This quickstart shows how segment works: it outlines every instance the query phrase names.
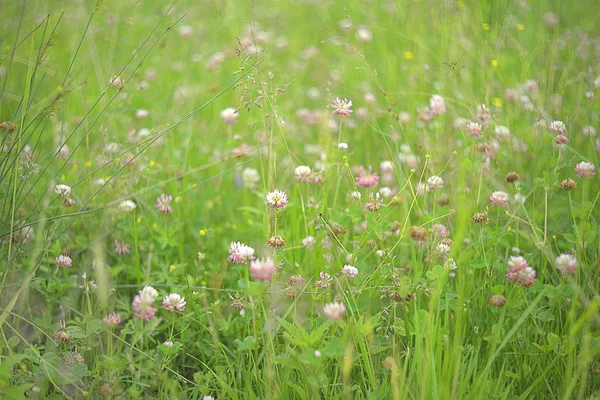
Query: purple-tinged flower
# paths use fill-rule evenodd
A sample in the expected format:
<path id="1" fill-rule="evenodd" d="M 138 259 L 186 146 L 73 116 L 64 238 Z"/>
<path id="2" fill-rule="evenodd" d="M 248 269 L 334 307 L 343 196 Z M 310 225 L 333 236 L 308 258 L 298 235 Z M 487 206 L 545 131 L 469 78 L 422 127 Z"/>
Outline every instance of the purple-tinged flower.
<path id="1" fill-rule="evenodd" d="M 572 254 L 565 253 L 558 256 L 555 261 L 556 267 L 560 272 L 560 273 L 564 275 L 566 274 L 573 273 L 577 267 L 577 259 Z"/>
<path id="2" fill-rule="evenodd" d="M 152 304 L 155 300 L 159 293 L 151 286 L 145 286 L 134 298 L 132 302 L 132 306 L 134 310 L 134 317 L 137 319 L 149 320 L 153 317 L 157 310 L 157 308 L 152 307 Z"/>
<path id="3" fill-rule="evenodd" d="M 553 121 L 549 124 L 549 130 L 554 133 L 556 134 L 560 134 L 565 135 L 567 131 L 566 125 L 562 121 L 557 120 Z"/>
<path id="4" fill-rule="evenodd" d="M 590 178 L 595 175 L 595 165 L 588 162 L 581 162 L 576 165 L 575 169 L 577 173 L 578 177 L 585 178 Z"/>
<path id="5" fill-rule="evenodd" d="M 444 114 L 446 111 L 446 107 L 445 102 L 443 97 L 439 95 L 433 95 L 430 99 L 430 105 L 429 103 L 430 113 L 432 116 L 436 116 Z"/>
<path id="6" fill-rule="evenodd" d="M 477 106 L 476 112 L 476 116 L 475 118 L 485 124 L 491 117 L 491 115 L 488 108 L 486 104 L 481 104 Z"/>
<path id="7" fill-rule="evenodd" d="M 501 206 L 506 206 L 508 203 L 510 199 L 509 195 L 505 192 L 501 191 L 494 191 L 490 197 L 490 199 L 494 205 Z"/>
<path id="8" fill-rule="evenodd" d="M 352 101 L 350 101 L 344 98 L 345 99 L 336 98 L 331 105 L 331 106 L 334 110 L 333 112 L 336 114 L 345 116 L 349 116 L 352 112 L 351 108 L 352 106 Z"/>
<path id="9" fill-rule="evenodd" d="M 273 208 L 281 209 L 285 207 L 288 203 L 288 197 L 286 193 L 277 189 L 273 191 L 268 193 L 267 193 L 265 201 L 267 205 Z"/>
<path id="10" fill-rule="evenodd" d="M 507 263 L 510 268 L 506 276 L 509 281 L 523 286 L 532 286 L 534 282 L 536 276 L 536 272 L 533 268 L 529 267 L 527 261 L 523 257 L 519 256 L 511 256 Z"/>
<path id="11" fill-rule="evenodd" d="M 351 279 L 355 279 L 358 274 L 359 270 L 355 267 L 351 265 L 344 265 L 342 272 L 345 276 Z"/>
<path id="12" fill-rule="evenodd" d="M 364 169 L 362 165 L 360 168 L 360 175 L 356 178 L 356 182 L 357 186 L 364 187 L 371 187 L 376 186 L 379 180 L 379 176 L 376 173 L 372 172 L 372 168 L 370 166 L 369 169 L 369 173 L 367 174 Z"/>
<path id="13" fill-rule="evenodd" d="M 433 191 L 438 190 L 443 188 L 444 182 L 442 178 L 438 176 L 435 175 L 430 177 L 427 180 L 427 191 Z"/>
<path id="14" fill-rule="evenodd" d="M 383 203 L 381 200 L 381 196 L 379 192 L 375 193 L 377 194 L 370 193 L 369 196 L 370 200 L 371 198 L 371 202 L 369 202 L 365 203 L 365 208 L 369 211 L 379 211 Z"/>
<path id="15" fill-rule="evenodd" d="M 56 257 L 55 262 L 56 266 L 59 268 L 71 268 L 72 264 L 72 260 L 70 256 L 63 254 Z"/>
<path id="16" fill-rule="evenodd" d="M 70 196 L 72 188 L 70 186 L 63 184 L 57 184 L 55 187 L 55 194 L 61 197 L 67 198 Z"/>
<path id="17" fill-rule="evenodd" d="M 480 123 L 474 122 L 468 122 L 465 126 L 468 135 L 474 137 L 481 137 L 482 135 L 482 126 Z"/>
<path id="18" fill-rule="evenodd" d="M 106 325 L 110 326 L 114 326 L 118 325 L 121 321 L 121 317 L 118 313 L 114 312 L 113 312 L 103 318 L 103 323 Z"/>
<path id="19" fill-rule="evenodd" d="M 312 171 L 310 167 L 306 166 L 299 166 L 295 169 L 294 173 L 296 180 L 302 182 L 310 182 L 312 177 Z"/>
<path id="20" fill-rule="evenodd" d="M 450 233 L 444 224 L 434 224 L 431 228 L 433 235 L 438 238 L 441 239 L 448 237 Z"/>
<path id="21" fill-rule="evenodd" d="M 185 298 L 176 293 L 171 293 L 163 299 L 162 303 L 164 308 L 168 311 L 172 312 L 176 311 L 183 312 L 185 308 L 186 304 Z"/>
<path id="22" fill-rule="evenodd" d="M 249 261 L 253 257 L 254 253 L 254 249 L 240 242 L 231 242 L 228 250 L 230 255 L 228 258 L 229 261 L 235 263 L 245 263 Z"/>
<path id="23" fill-rule="evenodd" d="M 167 214 L 172 212 L 172 208 L 170 204 L 172 200 L 173 199 L 171 195 L 161 194 L 161 196 L 157 198 L 157 203 L 156 201 L 155 208 L 159 211 L 157 212 Z"/>
<path id="24" fill-rule="evenodd" d="M 272 277 L 275 273 L 277 269 L 276 264 L 269 258 L 262 260 L 256 259 L 250 262 L 250 270 L 252 278 L 257 280 L 266 281 L 270 281 Z"/>
<path id="25" fill-rule="evenodd" d="M 124 242 L 119 242 L 119 241 L 115 239 L 114 244 L 114 253 L 118 255 L 122 255 L 129 254 L 130 250 L 129 245 Z"/>
<path id="26" fill-rule="evenodd" d="M 333 303 L 329 303 L 325 305 L 323 310 L 325 317 L 331 320 L 335 320 L 336 321 L 341 320 L 346 311 L 345 307 L 342 303 L 334 302 Z"/>

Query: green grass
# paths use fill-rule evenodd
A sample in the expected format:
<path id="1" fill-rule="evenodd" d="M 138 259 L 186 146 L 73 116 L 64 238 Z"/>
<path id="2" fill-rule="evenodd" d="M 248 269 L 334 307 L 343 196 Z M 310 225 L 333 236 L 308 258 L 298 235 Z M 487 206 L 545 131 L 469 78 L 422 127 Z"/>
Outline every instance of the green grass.
<path id="1" fill-rule="evenodd" d="M 574 167 L 583 161 L 599 166 L 600 138 L 583 133 L 588 125 L 600 131 L 600 24 L 594 1 L 335 1 L 212 2 L 0 0 L 0 143 L 0 302 L 0 398 L 86 398 L 360 399 L 600 399 L 600 236 L 599 175 L 579 177 Z M 253 247 L 258 258 L 271 257 L 280 267 L 269 282 L 254 280 L 248 265 L 228 262 L 228 245 L 234 240 Z M 135 319 L 131 301 L 147 284 L 157 289 L 156 314 L 147 321 Z M 510 256 L 522 255 L 537 274 L 532 286 L 517 285 L 506 278 Z M 457 126 L 457 117 L 475 120 L 479 104 L 487 104 L 492 116 L 479 139 Z M 418 117 L 435 93 L 444 97 L 447 112 L 422 122 Z M 446 226 L 454 271 L 440 254 L 434 225 Z M 276 188 L 286 192 L 290 202 L 277 213 L 265 205 L 265 195 Z M 188 301 L 183 312 L 170 313 L 161 306 L 162 298 L 175 291 Z M 548 126 L 554 120 L 565 121 L 569 143 L 558 149 Z M 359 166 L 371 167 L 381 178 L 375 188 L 358 187 Z M 575 273 L 560 274 L 555 259 L 565 252 L 577 258 Z M 337 96 L 353 101 L 352 116 L 335 115 L 330 105 Z M 309 165 L 322 182 L 298 182 L 294 177 L 295 167 Z M 342 303 L 347 311 L 339 321 L 325 318 L 323 306 L 332 302 Z M 172 213 L 159 214 L 154 202 L 163 193 L 173 196 Z M 368 211 L 369 194 L 390 189 L 377 211 Z M 71 186 L 71 208 L 53 191 L 58 183 Z M 512 200 L 503 208 L 488 199 L 494 191 L 506 191 Z M 419 192 L 433 174 L 444 179 L 443 189 Z M 227 125 L 219 114 L 227 107 L 239 109 L 237 122 Z M 112 328 L 101 321 L 114 311 L 122 321 Z M 287 244 L 271 249 L 265 241 L 279 234 Z M 57 268 L 56 257 L 70 254 L 72 267 Z M 347 263 L 360 270 L 355 280 L 341 273 Z M 501 294 L 507 302 L 501 307 L 490 306 L 490 297 Z M 362 41 L 356 31 L 365 26 L 372 34 L 372 41 Z M 114 240 L 128 244 L 129 254 L 115 253 Z M 322 271 L 332 275 L 326 289 L 317 285 Z M 119 211 L 123 200 L 135 201 L 135 211 Z M 509 138 L 495 136 L 496 126 L 509 127 Z M 577 187 L 565 191 L 560 183 L 570 177 Z M 521 178 L 509 184 L 504 177 L 514 170 Z M 537 82 L 536 92 L 523 88 L 528 79 Z M 256 169 L 257 181 L 247 181 L 248 168 Z M 486 223 L 472 222 L 476 213 L 485 213 Z M 549 25 L 547 12 L 553 12 L 559 23 Z M 309 235 L 316 241 L 311 249 L 302 243 Z M 147 118 L 135 118 L 139 109 L 149 110 Z M 510 101 L 508 89 L 517 90 L 516 101 Z M 120 76 L 121 88 L 108 82 Z"/>

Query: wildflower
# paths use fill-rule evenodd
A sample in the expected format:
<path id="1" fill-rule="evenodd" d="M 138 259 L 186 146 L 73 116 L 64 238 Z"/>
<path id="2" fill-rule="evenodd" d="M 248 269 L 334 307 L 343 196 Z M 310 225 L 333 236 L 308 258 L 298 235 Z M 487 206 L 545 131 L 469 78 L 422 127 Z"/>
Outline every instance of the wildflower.
<path id="1" fill-rule="evenodd" d="M 367 43 L 371 42 L 373 36 L 371 31 L 366 27 L 361 27 L 357 29 L 356 35 L 359 40 L 363 42 Z"/>
<path id="2" fill-rule="evenodd" d="M 352 191 L 350 194 L 351 197 L 356 200 L 361 200 L 362 196 L 360 192 L 356 191 Z"/>
<path id="3" fill-rule="evenodd" d="M 480 123 L 474 122 L 467 122 L 465 126 L 468 135 L 474 137 L 481 137 L 482 135 L 482 126 Z"/>
<path id="4" fill-rule="evenodd" d="M 163 342 L 163 345 L 169 348 L 172 348 L 174 344 L 172 341 L 171 341 L 168 340 Z"/>
<path id="5" fill-rule="evenodd" d="M 523 257 L 519 256 L 511 256 L 507 263 L 510 268 L 506 276 L 509 281 L 517 284 L 525 286 L 529 286 L 533 285 L 536 275 L 536 271 L 529 267 L 527 261 Z"/>
<path id="6" fill-rule="evenodd" d="M 515 172 L 511 172 L 507 174 L 505 179 L 508 183 L 512 183 L 516 182 L 520 179 L 519 175 Z"/>
<path id="7" fill-rule="evenodd" d="M 238 110 L 234 108 L 230 107 L 228 107 L 221 111 L 220 116 L 225 124 L 234 124 L 239 116 Z"/>
<path id="8" fill-rule="evenodd" d="M 112 326 L 118 325 L 121 321 L 121 317 L 118 313 L 114 312 L 113 312 L 103 318 L 103 322 L 105 325 Z"/>
<path id="9" fill-rule="evenodd" d="M 295 298 L 299 295 L 305 284 L 305 278 L 301 275 L 292 275 L 287 281 L 287 285 L 285 289 L 285 296 L 289 298 Z"/>
<path id="10" fill-rule="evenodd" d="M 369 211 L 379 211 L 380 208 L 383 203 L 380 200 L 381 197 L 379 192 L 374 195 L 373 193 L 370 193 L 369 196 L 372 202 L 365 203 L 365 208 Z"/>
<path id="11" fill-rule="evenodd" d="M 230 254 L 228 258 L 229 261 L 235 263 L 245 263 L 253 257 L 254 253 L 254 249 L 240 242 L 231 242 L 228 250 Z"/>
<path id="12" fill-rule="evenodd" d="M 131 200 L 125 200 L 121 202 L 118 207 L 121 212 L 128 212 L 132 211 L 137 207 L 136 203 Z"/>
<path id="13" fill-rule="evenodd" d="M 63 184 L 57 184 L 55 187 L 55 194 L 61 197 L 67 198 L 70 196 L 72 188 L 70 186 Z"/>
<path id="14" fill-rule="evenodd" d="M 513 201 L 518 204 L 524 204 L 526 201 L 526 196 L 520 193 L 515 193 L 513 196 Z"/>
<path id="15" fill-rule="evenodd" d="M 590 178 L 595 175 L 595 165 L 588 162 L 580 162 L 580 163 L 576 165 L 575 169 L 577 173 L 578 177 L 585 178 Z"/>
<path id="16" fill-rule="evenodd" d="M 173 199 L 171 195 L 167 195 L 163 193 L 159 198 L 158 196 L 155 206 L 159 213 L 163 213 L 165 214 L 170 213 L 172 212 L 172 208 L 170 204 L 172 200 Z"/>
<path id="17" fill-rule="evenodd" d="M 71 207 L 76 204 L 76 201 L 73 199 L 69 197 L 65 198 L 64 198 L 61 204 L 66 207 Z"/>
<path id="18" fill-rule="evenodd" d="M 362 165 L 360 168 L 360 173 L 359 177 L 356 178 L 356 184 L 361 187 L 372 187 L 376 185 L 377 185 L 379 178 L 377 174 L 373 172 L 371 167 L 369 167 L 369 172 L 367 175 Z"/>
<path id="19" fill-rule="evenodd" d="M 274 248 L 279 248 L 284 247 L 286 243 L 282 236 L 278 235 L 274 235 L 269 238 L 266 243 L 271 247 Z"/>
<path id="20" fill-rule="evenodd" d="M 443 268 L 448 270 L 452 270 L 452 271 L 457 269 L 457 265 L 454 259 L 452 258 L 447 258 L 444 263 Z"/>
<path id="21" fill-rule="evenodd" d="M 348 144 L 344 142 L 342 142 L 338 143 L 338 146 L 337 146 L 339 150 L 343 150 L 344 151 L 348 149 Z"/>
<path id="22" fill-rule="evenodd" d="M 498 307 L 503 307 L 506 302 L 506 298 L 501 294 L 495 294 L 489 299 L 489 303 L 491 306 Z"/>
<path id="23" fill-rule="evenodd" d="M 566 134 L 567 130 L 566 125 L 561 121 L 557 120 L 550 122 L 549 129 L 550 131 L 556 134 L 562 134 L 562 135 Z"/>
<path id="24" fill-rule="evenodd" d="M 422 122 L 427 122 L 431 120 L 432 116 L 430 108 L 427 106 L 423 107 L 417 107 L 417 109 L 418 119 Z"/>
<path id="25" fill-rule="evenodd" d="M 432 176 L 427 179 L 427 183 L 426 190 L 429 191 L 434 191 L 443 188 L 444 180 L 440 177 L 436 175 Z"/>
<path id="26" fill-rule="evenodd" d="M 577 183 L 572 179 L 568 178 L 560 182 L 560 187 L 562 190 L 569 191 L 574 189 L 577 187 Z"/>
<path id="27" fill-rule="evenodd" d="M 121 79 L 120 76 L 113 76 L 109 79 L 109 83 L 110 87 L 117 89 L 118 89 L 122 88 L 124 84 Z"/>
<path id="28" fill-rule="evenodd" d="M 276 271 L 276 264 L 268 257 L 263 260 L 256 259 L 250 262 L 250 270 L 252 278 L 258 280 L 265 281 L 269 281 L 272 277 Z"/>
<path id="29" fill-rule="evenodd" d="M 527 80 L 523 85 L 523 89 L 532 94 L 534 94 L 536 93 L 538 88 L 537 83 L 535 80 Z"/>
<path id="30" fill-rule="evenodd" d="M 70 256 L 63 254 L 56 257 L 55 262 L 56 266 L 59 268 L 70 268 L 72 265 L 72 260 Z"/>
<path id="31" fill-rule="evenodd" d="M 144 109 L 137 109 L 135 113 L 135 118 L 138 119 L 143 119 L 149 116 L 149 111 Z"/>
<path id="32" fill-rule="evenodd" d="M 592 126 L 585 126 L 583 129 L 583 135 L 586 137 L 591 136 L 595 136 L 597 132 L 596 133 L 596 129 Z"/>
<path id="33" fill-rule="evenodd" d="M 482 123 L 486 123 L 491 117 L 491 115 L 488 108 L 486 104 L 481 104 L 477 106 L 476 113 L 476 119 L 482 122 Z"/>
<path id="34" fill-rule="evenodd" d="M 299 166 L 295 169 L 294 173 L 295 175 L 295 179 L 301 182 L 310 182 L 311 178 L 312 172 L 311 168 L 307 166 Z"/>
<path id="35" fill-rule="evenodd" d="M 72 340 L 73 337 L 72 336 L 66 329 L 64 329 L 59 331 L 55 334 L 55 338 L 59 340 L 61 343 L 65 343 Z"/>
<path id="36" fill-rule="evenodd" d="M 351 265 L 344 265 L 342 272 L 345 276 L 351 279 L 353 279 L 357 276 L 359 271 L 358 270 L 357 268 Z"/>
<path id="37" fill-rule="evenodd" d="M 79 365 L 84 364 L 85 361 L 83 356 L 80 353 L 76 352 L 70 351 L 65 354 L 65 355 L 62 360 L 63 365 L 66 367 L 74 367 L 75 365 Z"/>
<path id="38" fill-rule="evenodd" d="M 333 280 L 333 279 L 330 274 L 327 273 L 323 271 L 321 271 L 319 275 L 320 276 L 320 280 L 315 281 L 315 285 L 320 288 L 324 289 L 328 288 Z"/>
<path id="39" fill-rule="evenodd" d="M 179 28 L 179 34 L 181 38 L 189 38 L 193 33 L 193 27 L 192 27 L 189 25 L 184 25 Z"/>
<path id="40" fill-rule="evenodd" d="M 387 187 L 382 187 L 378 192 L 381 196 L 385 198 L 389 198 L 393 196 L 395 193 L 391 188 Z"/>
<path id="41" fill-rule="evenodd" d="M 435 249 L 436 253 L 437 253 L 439 258 L 443 259 L 447 258 L 451 250 L 451 248 L 448 244 L 442 243 L 438 243 Z"/>
<path id="42" fill-rule="evenodd" d="M 567 136 L 562 134 L 558 134 L 553 138 L 556 148 L 560 149 L 563 148 L 568 144 L 569 140 Z"/>
<path id="43" fill-rule="evenodd" d="M 311 236 L 308 236 L 302 240 L 302 244 L 304 248 L 308 249 L 312 249 L 316 243 L 316 242 L 315 238 Z"/>
<path id="44" fill-rule="evenodd" d="M 6 133 L 9 134 L 13 134 L 17 129 L 17 125 L 14 123 L 10 121 L 5 121 L 0 123 L 0 132 Z"/>
<path id="45" fill-rule="evenodd" d="M 430 112 L 432 116 L 443 115 L 446 111 L 446 107 L 445 102 L 443 97 L 439 95 L 433 95 L 430 99 L 430 105 L 429 103 Z"/>
<path id="46" fill-rule="evenodd" d="M 132 302 L 132 306 L 135 312 L 133 316 L 137 319 L 149 320 L 153 317 L 157 310 L 157 308 L 152 307 L 152 304 L 155 300 L 159 293 L 151 286 L 145 286 L 134 298 Z"/>
<path id="47" fill-rule="evenodd" d="M 186 304 L 185 298 L 176 293 L 171 293 L 163 299 L 162 303 L 164 308 L 168 311 L 173 312 L 176 310 L 180 312 L 184 311 Z"/>
<path id="48" fill-rule="evenodd" d="M 260 181 L 260 176 L 257 170 L 253 168 L 245 168 L 242 172 L 242 182 L 244 187 L 248 189 L 253 189 L 257 186 Z"/>
<path id="49" fill-rule="evenodd" d="M 243 299 L 237 292 L 234 298 L 230 293 L 229 296 L 229 297 L 232 301 L 231 305 L 232 309 L 237 310 L 242 310 L 244 309 L 244 305 L 242 301 Z"/>
<path id="50" fill-rule="evenodd" d="M 427 243 L 428 237 L 428 233 L 426 229 L 422 227 L 418 226 L 411 226 L 409 229 L 409 233 L 410 235 L 413 239 L 415 245 L 424 245 Z"/>
<path id="51" fill-rule="evenodd" d="M 129 254 L 130 249 L 128 245 L 124 242 L 119 242 L 116 238 L 114 241 L 114 250 L 113 248 L 114 253 L 118 255 L 122 255 Z"/>
<path id="52" fill-rule="evenodd" d="M 447 237 L 451 234 L 450 233 L 444 224 L 434 224 L 431 228 L 432 231 L 435 236 L 436 237 L 442 239 Z"/>
<path id="53" fill-rule="evenodd" d="M 288 203 L 288 198 L 286 193 L 277 189 L 273 191 L 266 194 L 266 204 L 272 208 L 283 209 Z"/>
<path id="54" fill-rule="evenodd" d="M 508 194 L 502 191 L 494 191 L 490 197 L 489 199 L 493 202 L 492 203 L 498 206 L 506 206 L 508 203 L 510 198 Z"/>
<path id="55" fill-rule="evenodd" d="M 323 310 L 325 317 L 331 320 L 335 320 L 336 321 L 341 320 L 346 311 L 345 307 L 342 303 L 334 302 L 333 303 L 329 303 L 325 305 Z"/>
<path id="56" fill-rule="evenodd" d="M 339 115 L 348 116 L 352 113 L 351 106 L 352 108 L 352 101 L 350 101 L 344 98 L 345 99 L 336 98 L 331 105 L 331 107 L 335 110 L 332 112 Z"/>
<path id="57" fill-rule="evenodd" d="M 509 136 L 510 136 L 510 129 L 505 126 L 497 126 L 494 130 L 495 135 L 501 138 L 505 138 Z"/>
<path id="58" fill-rule="evenodd" d="M 564 253 L 557 257 L 555 261 L 556 267 L 563 275 L 574 272 L 577 266 L 577 262 L 576 258 L 572 255 L 567 253 Z"/>
<path id="59" fill-rule="evenodd" d="M 471 218 L 473 223 L 488 223 L 489 221 L 489 219 L 486 213 L 475 213 Z"/>

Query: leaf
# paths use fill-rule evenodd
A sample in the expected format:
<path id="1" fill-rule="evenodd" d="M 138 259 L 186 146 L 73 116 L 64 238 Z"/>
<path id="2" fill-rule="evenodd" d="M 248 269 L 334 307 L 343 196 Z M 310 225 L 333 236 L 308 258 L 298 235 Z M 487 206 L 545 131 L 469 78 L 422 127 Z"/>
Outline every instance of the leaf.
<path id="1" fill-rule="evenodd" d="M 88 321 L 86 325 L 86 336 L 88 336 L 96 332 L 100 329 L 102 325 L 102 321 L 98 319 L 93 319 L 89 321 Z"/>
<path id="2" fill-rule="evenodd" d="M 509 377 L 513 379 L 518 380 L 520 379 L 520 376 L 517 374 L 511 371 L 508 370 L 504 372 L 505 376 Z"/>
<path id="3" fill-rule="evenodd" d="M 16 364 L 20 362 L 25 358 L 25 354 L 17 354 L 4 358 L 0 364 L 0 378 L 8 380 L 12 374 L 12 367 Z"/>
<path id="4" fill-rule="evenodd" d="M 7 389 L 4 389 L 3 396 L 2 398 L 7 400 L 11 399 L 18 400 L 25 399 L 25 392 L 32 388 L 34 386 L 33 382 L 28 384 L 24 384 L 16 387 L 12 387 Z"/>
<path id="5" fill-rule="evenodd" d="M 324 356 L 333 358 L 345 356 L 346 352 L 346 347 L 339 338 L 334 338 L 328 342 L 326 346 L 321 351 Z"/>
<path id="6" fill-rule="evenodd" d="M 560 345 L 561 341 L 560 337 L 556 334 L 554 332 L 550 332 L 547 336 L 547 340 L 550 346 L 551 346 L 554 348 Z"/>

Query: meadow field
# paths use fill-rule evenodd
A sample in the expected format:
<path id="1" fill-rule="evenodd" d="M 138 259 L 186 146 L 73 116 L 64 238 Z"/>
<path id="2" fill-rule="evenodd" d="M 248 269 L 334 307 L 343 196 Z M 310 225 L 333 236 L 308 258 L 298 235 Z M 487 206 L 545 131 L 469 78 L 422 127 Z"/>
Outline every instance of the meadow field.
<path id="1" fill-rule="evenodd" d="M 596 0 L 164 0 L 0 0 L 0 399 L 204 399 L 600 399 L 600 12 Z"/>

